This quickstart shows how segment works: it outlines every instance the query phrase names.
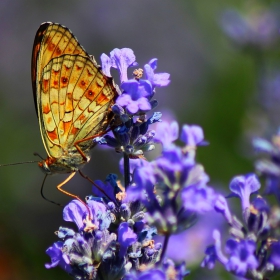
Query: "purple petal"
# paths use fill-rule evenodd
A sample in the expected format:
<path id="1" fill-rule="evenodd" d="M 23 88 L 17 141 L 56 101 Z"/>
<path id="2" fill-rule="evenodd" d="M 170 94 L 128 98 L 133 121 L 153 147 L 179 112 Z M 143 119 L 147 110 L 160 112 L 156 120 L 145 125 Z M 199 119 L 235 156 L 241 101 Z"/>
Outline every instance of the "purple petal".
<path id="1" fill-rule="evenodd" d="M 227 221 L 227 222 L 231 224 L 232 220 L 232 216 L 228 206 L 227 201 L 225 197 L 221 195 L 218 195 L 216 200 L 215 205 L 214 207 L 216 211 L 222 213 L 225 218 Z"/>
<path id="2" fill-rule="evenodd" d="M 138 112 L 139 108 L 138 103 L 137 101 L 131 101 L 126 107 L 128 111 L 130 114 L 134 114 Z"/>
<path id="3" fill-rule="evenodd" d="M 204 137 L 204 136 L 202 128 L 196 125 L 184 125 L 182 129 L 181 138 L 182 141 L 188 146 L 196 146 L 203 141 Z"/>
<path id="4" fill-rule="evenodd" d="M 100 58 L 101 58 L 102 68 L 103 73 L 107 76 L 110 77 L 111 77 L 110 68 L 112 67 L 112 63 L 110 57 L 109 57 L 104 53 L 103 53 Z"/>
<path id="5" fill-rule="evenodd" d="M 149 64 L 152 69 L 152 70 L 156 70 L 157 66 L 157 62 L 159 60 L 156 58 L 152 59 L 151 59 L 148 64 Z"/>
<path id="6" fill-rule="evenodd" d="M 143 111 L 147 111 L 151 110 L 151 105 L 147 98 L 143 97 L 141 99 L 140 97 L 137 101 L 139 109 Z"/>
<path id="7" fill-rule="evenodd" d="M 228 260 L 224 254 L 223 254 L 222 250 L 221 246 L 222 248 L 221 241 L 221 235 L 219 231 L 218 230 L 214 230 L 212 235 L 214 240 L 215 245 L 215 249 L 217 257 L 220 262 L 225 265 L 226 263 L 227 265 Z"/>
<path id="8" fill-rule="evenodd" d="M 271 247 L 271 253 L 269 259 L 269 260 L 278 270 L 280 267 L 280 243 L 278 240 L 277 242 L 273 242 L 270 247 Z"/>
<path id="9" fill-rule="evenodd" d="M 130 174 L 134 174 L 133 173 L 136 168 L 138 168 L 149 165 L 149 162 L 147 160 L 141 159 L 132 159 L 130 162 Z M 121 173 L 124 174 L 124 159 L 122 158 L 119 163 L 119 168 Z"/>
<path id="10" fill-rule="evenodd" d="M 87 210 L 86 206 L 79 201 L 78 200 L 74 200 L 64 207 L 63 212 L 63 219 L 66 221 L 75 222 L 79 230 L 83 228 L 84 225 L 83 220 L 87 212 Z"/>
<path id="11" fill-rule="evenodd" d="M 152 90 L 152 84 L 147 80 L 139 80 L 138 84 L 138 88 L 137 95 L 134 97 L 133 95 L 132 98 L 134 100 L 138 99 L 142 97 L 147 97 L 145 98 L 150 99 L 153 93 Z"/>
<path id="12" fill-rule="evenodd" d="M 112 67 L 113 67 L 119 70 L 120 74 L 120 78 L 121 82 L 127 81 L 128 80 L 127 75 L 127 68 L 135 65 L 136 64 L 135 59 L 136 59 L 134 54 L 132 50 L 128 48 L 124 48 L 120 49 L 115 48 L 114 50 L 110 52 L 110 55 L 112 63 Z"/>
<path id="13" fill-rule="evenodd" d="M 191 186 L 183 189 L 182 194 L 182 198 L 183 204 L 185 209 L 193 211 L 200 213 L 203 213 L 207 211 L 213 210 L 214 203 L 216 199 L 216 195 L 213 189 L 209 187 L 198 188 L 197 186 Z"/>
<path id="14" fill-rule="evenodd" d="M 132 101 L 131 97 L 129 97 L 131 96 L 127 94 L 123 94 L 121 95 L 117 98 L 116 103 L 120 106 L 124 107 L 131 103 Z"/>
<path id="15" fill-rule="evenodd" d="M 45 267 L 48 269 L 55 267 L 59 264 L 60 261 L 62 261 L 62 251 L 61 251 L 63 247 L 63 242 L 59 241 L 57 242 L 56 242 L 50 247 L 46 250 L 47 255 L 48 254 L 51 259 L 51 263 L 49 264 L 45 264 Z"/>
<path id="16" fill-rule="evenodd" d="M 242 206 L 243 210 L 244 210 L 250 206 L 250 195 L 260 189 L 260 184 L 255 174 L 248 174 L 244 176 L 238 176 L 234 177 L 230 183 L 229 189 L 236 195 L 239 196 L 242 202 Z"/>
<path id="17" fill-rule="evenodd" d="M 178 123 L 175 121 L 171 122 L 173 123 L 163 122 L 159 123 L 157 126 L 156 134 L 154 138 L 155 141 L 159 142 L 165 147 L 169 145 L 173 142 L 178 139 L 179 127 Z"/>
<path id="18" fill-rule="evenodd" d="M 153 86 L 160 87 L 166 86 L 169 85 L 170 81 L 170 74 L 168 73 L 156 73 L 158 74 L 154 74 L 153 82 Z"/>
<path id="19" fill-rule="evenodd" d="M 229 239 L 226 244 L 226 250 L 230 255 L 228 263 L 226 265 L 227 270 L 230 271 L 234 272 L 236 275 L 241 276 L 245 276 L 248 270 L 253 270 L 257 268 L 258 266 L 258 260 L 257 260 L 255 255 L 254 255 L 256 248 L 256 244 L 254 241 L 250 240 L 244 240 L 238 241 L 231 239 Z"/>
<path id="20" fill-rule="evenodd" d="M 141 96 L 137 96 L 138 92 L 139 81 L 138 83 L 138 81 L 134 79 L 131 79 L 126 81 L 121 84 L 121 87 L 125 93 L 129 95 L 132 99 L 136 100 Z"/>
<path id="21" fill-rule="evenodd" d="M 127 222 L 124 222 L 120 224 L 118 230 L 118 241 L 120 244 L 120 250 L 119 257 L 122 258 L 126 253 L 128 247 L 137 241 L 137 236 L 129 226 Z"/>
<path id="22" fill-rule="evenodd" d="M 169 77 L 170 79 L 170 74 L 166 73 L 154 73 L 154 71 L 157 67 L 157 59 L 152 59 L 149 63 L 149 64 L 144 65 L 145 75 L 146 73 L 146 78 L 149 80 L 153 87 L 158 87 L 167 86 L 170 82 Z"/>
<path id="23" fill-rule="evenodd" d="M 146 271 L 141 275 L 138 278 L 138 280 L 165 280 L 167 279 L 165 273 L 162 271 L 158 269 L 153 269 Z"/>

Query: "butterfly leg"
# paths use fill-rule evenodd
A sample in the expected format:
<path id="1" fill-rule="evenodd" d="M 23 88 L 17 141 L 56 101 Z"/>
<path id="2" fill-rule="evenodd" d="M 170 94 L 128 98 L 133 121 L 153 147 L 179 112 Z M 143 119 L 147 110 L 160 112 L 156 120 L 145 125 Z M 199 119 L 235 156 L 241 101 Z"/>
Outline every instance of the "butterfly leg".
<path id="1" fill-rule="evenodd" d="M 105 131 L 88 137 L 77 141 L 74 144 L 75 148 L 76 148 L 83 158 L 85 162 L 87 162 L 87 158 L 84 153 L 79 146 L 80 143 L 94 139 L 94 138 L 102 136 L 111 130 L 111 128 L 110 128 Z"/>
<path id="2" fill-rule="evenodd" d="M 72 172 L 63 182 L 58 185 L 57 184 L 57 189 L 61 192 L 75 199 L 76 199 L 82 203 L 87 209 L 89 216 L 90 221 L 91 219 L 91 214 L 90 209 L 86 203 L 76 195 L 73 194 L 62 189 L 62 185 L 63 186 L 73 178 L 76 173 L 77 172 Z"/>

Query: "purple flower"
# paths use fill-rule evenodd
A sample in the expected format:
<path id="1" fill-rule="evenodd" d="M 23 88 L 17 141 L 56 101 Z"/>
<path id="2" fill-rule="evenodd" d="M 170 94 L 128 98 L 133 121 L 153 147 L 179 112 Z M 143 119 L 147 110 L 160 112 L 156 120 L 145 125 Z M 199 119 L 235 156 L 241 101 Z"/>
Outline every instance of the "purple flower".
<path id="1" fill-rule="evenodd" d="M 155 87 L 159 87 L 166 86 L 170 83 L 169 76 L 170 78 L 170 74 L 166 73 L 154 73 L 157 67 L 157 59 L 155 58 L 151 60 L 150 61 L 150 62 L 144 66 L 145 72 L 146 74 L 146 78 L 150 81 L 154 88 Z"/>
<path id="2" fill-rule="evenodd" d="M 106 214 L 106 207 L 103 203 L 96 201 L 92 199 L 88 199 L 87 202 L 88 208 L 78 200 L 73 200 L 67 205 L 65 207 L 63 211 L 63 217 L 65 221 L 75 222 L 79 230 L 89 231 L 90 232 L 100 227 L 102 223 L 102 227 L 108 227 L 111 221 Z M 106 221 L 107 226 L 105 226 L 105 218 L 109 221 Z M 88 213 L 88 209 L 90 210 L 90 218 Z"/>
<path id="3" fill-rule="evenodd" d="M 203 213 L 207 211 L 213 210 L 215 201 L 217 196 L 213 189 L 209 187 L 205 186 L 204 187 L 200 187 L 197 185 L 191 185 L 193 186 L 185 187 L 182 191 L 182 195 L 181 195 L 183 203 L 184 208 L 188 210 L 194 211 L 198 213 Z"/>
<path id="4" fill-rule="evenodd" d="M 166 257 L 170 258 L 176 262 L 185 261 L 190 265 L 198 263 L 202 259 L 203 255 L 203 250 L 205 250 L 206 245 L 212 242 L 212 235 L 213 229 L 218 226 L 222 226 L 223 220 L 218 218 L 216 212 L 212 211 L 203 214 L 199 218 L 194 226 L 183 231 L 178 234 L 171 235 L 169 241 L 166 253 Z M 162 242 L 164 239 L 160 236 L 156 236 L 154 240 Z M 182 250 L 182 248 L 187 248 L 187 250 Z"/>
<path id="5" fill-rule="evenodd" d="M 207 267 L 209 269 L 213 269 L 217 260 L 217 256 L 216 253 L 215 245 L 210 245 L 212 246 L 208 246 L 205 251 L 205 256 L 201 264 L 201 267 Z"/>
<path id="6" fill-rule="evenodd" d="M 99 180 L 94 181 L 94 185 L 92 186 L 92 190 L 93 194 L 97 197 L 101 197 L 107 201 L 109 200 L 115 203 L 116 201 L 116 194 L 122 191 L 121 190 L 118 186 L 117 183 L 117 176 L 114 174 L 109 174 L 106 178 L 104 183 L 103 181 Z"/>
<path id="7" fill-rule="evenodd" d="M 181 139 L 187 146 L 194 147 L 194 149 L 197 145 L 202 144 L 204 137 L 203 131 L 202 128 L 196 125 L 184 125 L 182 128 Z"/>
<path id="8" fill-rule="evenodd" d="M 277 242 L 273 242 L 270 247 L 271 247 L 271 253 L 269 257 L 269 262 L 273 264 L 279 271 L 280 267 L 280 243 L 278 240 Z"/>
<path id="9" fill-rule="evenodd" d="M 232 216 L 230 211 L 228 205 L 227 201 L 225 197 L 221 195 L 218 195 L 215 202 L 215 206 L 214 207 L 216 211 L 222 213 L 225 218 L 227 222 L 231 224 L 232 222 Z"/>
<path id="10" fill-rule="evenodd" d="M 138 275 L 135 273 L 128 273 L 124 278 L 124 280 L 167 280 L 166 277 L 165 273 L 159 269 L 152 269 L 148 270 L 138 274 Z"/>
<path id="11" fill-rule="evenodd" d="M 227 264 L 226 265 L 227 270 L 230 271 L 239 276 L 244 276 L 250 271 L 257 269 L 258 265 L 258 261 L 255 255 L 256 245 L 255 241 L 249 240 L 244 240 L 238 241 L 233 239 L 229 239 L 226 243 L 226 250 L 229 255 L 229 260 Z"/>
<path id="12" fill-rule="evenodd" d="M 174 145 L 170 145 L 164 149 L 162 153 L 162 156 L 157 159 L 154 164 L 155 166 L 155 173 L 160 180 L 164 180 L 167 184 L 174 184 L 178 180 L 179 183 L 184 184 L 188 177 L 189 171 L 194 165 L 194 159 L 186 156 L 185 155 L 180 148 Z"/>
<path id="13" fill-rule="evenodd" d="M 175 121 L 174 121 L 170 123 L 166 122 L 162 122 L 157 125 L 157 128 L 155 138 L 154 138 L 156 142 L 160 142 L 163 146 L 164 147 L 166 147 L 171 144 L 178 139 L 179 130 L 179 126 L 177 122 Z"/>
<path id="14" fill-rule="evenodd" d="M 111 77 L 110 69 L 112 66 L 111 60 L 109 56 L 108 56 L 104 53 L 103 53 L 100 58 L 101 60 L 102 66 L 102 70 L 105 75 L 109 77 Z"/>
<path id="15" fill-rule="evenodd" d="M 134 184 L 130 186 L 127 190 L 127 196 L 125 200 L 126 201 L 134 201 L 139 200 L 144 204 L 146 204 L 148 200 L 146 195 L 145 194 L 146 191 L 150 199 L 154 197 L 154 192 L 153 194 L 154 188 L 155 180 L 152 167 L 150 163 L 149 163 L 144 166 L 135 170 L 133 176 L 133 180 Z"/>
<path id="16" fill-rule="evenodd" d="M 255 162 L 255 167 L 258 172 L 265 177 L 266 181 L 266 187 L 264 191 L 265 194 L 270 194 L 274 195 L 277 199 L 280 204 L 280 144 L 279 146 L 280 140 L 280 135 L 279 131 L 272 137 L 272 141 L 270 142 L 264 139 L 258 138 L 253 139 L 253 145 L 257 152 L 261 152 L 269 156 L 264 158 L 260 159 Z"/>
<path id="17" fill-rule="evenodd" d="M 152 108 L 150 103 L 149 100 L 152 95 L 152 87 L 149 81 L 145 80 L 138 80 L 132 79 L 122 83 L 121 87 L 124 91 L 122 95 L 119 96 L 116 101 L 117 105 L 124 107 L 127 109 L 128 113 L 133 114 L 137 113 L 139 110 L 142 111 L 148 111 Z"/>
<path id="18" fill-rule="evenodd" d="M 233 194 L 237 196 L 241 199 L 242 203 L 242 206 L 243 210 L 244 210 L 250 206 L 250 196 L 252 193 L 256 193 L 260 188 L 260 184 L 257 178 L 254 174 L 248 174 L 244 176 L 238 176 L 234 177 L 230 183 L 229 187 Z"/>
<path id="19" fill-rule="evenodd" d="M 149 162 L 147 160 L 139 158 L 140 159 L 134 159 L 130 161 L 130 174 L 134 174 L 133 173 L 136 168 L 145 167 L 143 166 L 148 166 L 149 164 Z M 123 158 L 122 158 L 119 163 L 119 168 L 121 173 L 124 174 L 124 162 Z"/>
<path id="20" fill-rule="evenodd" d="M 45 267 L 48 269 L 56 267 L 58 265 L 63 269 L 69 273 L 70 273 L 72 269 L 68 261 L 67 263 L 63 257 L 62 249 L 63 251 L 63 242 L 59 241 L 57 242 L 56 242 L 50 247 L 46 250 L 46 252 L 49 256 L 51 259 L 51 263 L 49 264 L 45 264 Z"/>
<path id="21" fill-rule="evenodd" d="M 127 248 L 137 241 L 137 236 L 129 226 L 127 222 L 124 222 L 120 224 L 118 230 L 118 241 L 120 244 L 120 248 L 119 257 L 122 258 L 123 258 L 127 251 Z"/>
<path id="22" fill-rule="evenodd" d="M 75 222 L 75 223 L 79 230 L 83 229 L 85 225 L 84 222 L 85 217 L 88 213 L 86 212 L 88 211 L 85 205 L 81 203 L 81 202 L 77 200 L 74 200 L 64 207 L 63 214 L 63 219 L 66 221 Z M 91 215 L 92 217 L 92 212 Z"/>
<path id="23" fill-rule="evenodd" d="M 151 105 L 148 100 L 148 99 L 144 97 L 140 97 L 139 99 L 133 100 L 131 96 L 129 94 L 125 94 L 125 93 L 118 97 L 117 101 L 116 101 L 118 105 L 125 107 L 130 114 L 135 114 L 139 111 L 143 111 L 143 112 L 151 110 Z"/>
<path id="24" fill-rule="evenodd" d="M 112 67 L 118 69 L 120 73 L 120 78 L 121 82 L 123 82 L 127 80 L 127 68 L 130 67 L 138 65 L 135 61 L 135 56 L 132 50 L 128 48 L 125 48 L 121 49 L 115 48 L 114 50 L 110 52 L 110 58 L 105 54 L 101 54 L 102 68 L 103 72 L 108 76 L 111 76 L 110 72 L 110 68 Z"/>
<path id="25" fill-rule="evenodd" d="M 279 23 L 277 21 L 277 15 L 272 11 L 261 9 L 257 9 L 257 11 L 244 16 L 236 10 L 230 9 L 232 10 L 226 10 L 222 15 L 221 21 L 221 25 L 224 31 L 233 42 L 241 47 L 254 47 L 258 49 L 262 49 L 273 45 L 276 41 L 277 36 L 279 27 Z"/>
<path id="26" fill-rule="evenodd" d="M 214 245 L 208 246 L 205 252 L 206 255 L 202 263 L 201 264 L 202 267 L 207 267 L 212 270 L 217 260 L 221 262 L 221 263 L 225 265 L 228 261 L 227 257 L 223 254 L 221 246 L 221 235 L 219 231 L 218 230 L 214 230 L 212 235 L 214 240 Z"/>

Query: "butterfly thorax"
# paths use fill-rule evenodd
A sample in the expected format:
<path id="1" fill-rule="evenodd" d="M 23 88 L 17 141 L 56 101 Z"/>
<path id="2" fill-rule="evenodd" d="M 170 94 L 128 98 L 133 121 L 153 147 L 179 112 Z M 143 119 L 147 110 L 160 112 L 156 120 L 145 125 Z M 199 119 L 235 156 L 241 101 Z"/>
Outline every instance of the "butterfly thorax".
<path id="1" fill-rule="evenodd" d="M 47 157 L 47 159 L 39 162 L 38 165 L 42 170 L 45 173 L 49 175 L 57 173 L 68 173 L 75 172 L 82 168 L 82 166 L 89 162 L 90 158 L 89 154 L 84 151 L 85 157 L 86 155 L 86 161 L 79 153 L 71 154 L 64 155 L 58 158 Z"/>

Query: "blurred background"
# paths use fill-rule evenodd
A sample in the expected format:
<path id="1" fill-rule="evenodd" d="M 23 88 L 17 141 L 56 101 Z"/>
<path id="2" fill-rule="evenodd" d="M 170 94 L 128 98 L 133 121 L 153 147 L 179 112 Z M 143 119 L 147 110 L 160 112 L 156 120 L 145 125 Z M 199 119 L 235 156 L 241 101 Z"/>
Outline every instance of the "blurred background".
<path id="1" fill-rule="evenodd" d="M 211 185 L 227 194 L 227 185 L 233 176 L 254 171 L 252 150 L 250 143 L 253 136 L 269 136 L 275 132 L 280 122 L 279 25 L 280 17 L 278 1 L 220 0 L 175 0 L 171 1 L 157 0 L 98 0 L 68 1 L 2 0 L 0 4 L 0 90 L 0 164 L 39 159 L 32 154 L 37 151 L 42 157 L 46 156 L 42 142 L 32 94 L 30 68 L 32 47 L 35 34 L 40 24 L 46 21 L 58 22 L 70 28 L 87 52 L 94 55 L 97 61 L 103 52 L 108 53 L 114 48 L 128 47 L 133 49 L 140 67 L 154 57 L 158 58 L 158 71 L 171 73 L 171 82 L 168 87 L 158 89 L 156 97 L 159 102 L 157 110 L 164 113 L 163 118 L 173 116 L 179 123 L 197 124 L 202 126 L 210 146 L 198 149 L 198 161 L 203 164 L 211 179 Z M 44 252 L 57 238 L 53 233 L 62 225 L 67 225 L 62 219 L 62 209 L 43 200 L 40 194 L 40 189 L 44 175 L 35 164 L 0 167 L 0 279 L 70 279 L 59 267 L 48 271 L 43 266 L 50 259 Z M 92 161 L 82 170 L 93 179 L 104 179 L 108 173 L 119 173 L 118 164 L 120 157 L 111 150 L 96 148 L 92 151 Z M 184 238 L 187 264 L 192 271 L 188 279 L 216 279 L 227 279 L 220 270 L 213 272 L 197 270 L 203 254 L 203 248 L 190 250 L 190 244 L 200 246 L 203 239 Z M 64 180 L 64 174 L 48 178 L 45 184 L 45 196 L 62 204 L 71 200 L 56 190 L 56 185 Z M 82 197 L 91 193 L 91 184 L 78 175 L 64 188 Z M 233 208 L 237 200 L 230 201 Z M 199 227 L 192 229 L 199 231 Z"/>

